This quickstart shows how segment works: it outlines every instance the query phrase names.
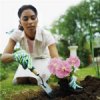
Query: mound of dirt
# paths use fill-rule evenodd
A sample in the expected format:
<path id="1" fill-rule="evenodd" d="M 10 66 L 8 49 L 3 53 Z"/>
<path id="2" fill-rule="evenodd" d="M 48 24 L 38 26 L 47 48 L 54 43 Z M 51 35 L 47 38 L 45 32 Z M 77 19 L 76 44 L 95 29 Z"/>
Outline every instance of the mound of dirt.
<path id="1" fill-rule="evenodd" d="M 64 86 L 65 90 L 61 90 L 63 89 L 58 86 L 54 87 L 53 88 L 53 95 L 54 97 L 50 99 L 46 94 L 44 91 L 39 91 L 37 92 L 32 90 L 23 92 L 19 93 L 21 94 L 16 94 L 12 96 L 10 100 L 100 100 L 100 79 L 95 77 L 88 76 L 82 81 L 81 82 L 81 86 L 84 88 L 80 91 L 81 90 L 74 91 L 65 87 Z"/>

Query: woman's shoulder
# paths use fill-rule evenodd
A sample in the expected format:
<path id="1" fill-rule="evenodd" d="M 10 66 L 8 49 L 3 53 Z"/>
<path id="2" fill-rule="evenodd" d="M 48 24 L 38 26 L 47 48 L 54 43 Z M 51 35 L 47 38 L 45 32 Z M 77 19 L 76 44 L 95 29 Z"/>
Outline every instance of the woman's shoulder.
<path id="1" fill-rule="evenodd" d="M 38 29 L 40 30 L 42 38 L 42 40 L 44 40 L 48 46 L 49 45 L 55 43 L 55 40 L 53 35 L 49 30 L 42 28 Z"/>
<path id="2" fill-rule="evenodd" d="M 20 40 L 23 34 L 23 31 L 22 31 L 18 29 L 16 30 L 11 34 L 10 38 L 14 40 L 16 42 Z"/>
<path id="3" fill-rule="evenodd" d="M 38 27 L 38 32 L 42 35 L 47 36 L 52 35 L 50 31 L 42 27 Z"/>

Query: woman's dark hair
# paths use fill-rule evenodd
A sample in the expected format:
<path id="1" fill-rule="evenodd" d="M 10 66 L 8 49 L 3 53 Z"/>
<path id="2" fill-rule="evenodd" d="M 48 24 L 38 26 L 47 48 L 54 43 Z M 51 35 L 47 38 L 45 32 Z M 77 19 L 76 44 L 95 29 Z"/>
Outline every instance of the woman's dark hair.
<path id="1" fill-rule="evenodd" d="M 36 17 L 38 14 L 37 10 L 34 6 L 30 5 L 23 5 L 20 9 L 19 7 L 18 14 L 19 19 L 20 18 L 23 11 L 29 9 L 31 9 L 34 13 L 35 11 Z M 24 30 L 22 26 L 18 25 L 20 26 L 18 26 L 19 30 L 23 30 L 22 31 Z"/>
<path id="2" fill-rule="evenodd" d="M 36 8 L 34 6 L 30 5 L 23 5 L 20 9 L 19 7 L 18 14 L 19 19 L 20 18 L 23 11 L 29 9 L 31 9 L 34 13 L 35 11 L 36 17 L 38 13 Z"/>

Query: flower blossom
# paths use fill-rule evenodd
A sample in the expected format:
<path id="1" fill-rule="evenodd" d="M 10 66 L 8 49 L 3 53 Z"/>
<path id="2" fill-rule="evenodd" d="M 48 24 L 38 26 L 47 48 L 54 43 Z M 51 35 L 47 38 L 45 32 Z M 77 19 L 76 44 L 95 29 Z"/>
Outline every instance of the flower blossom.
<path id="1" fill-rule="evenodd" d="M 50 71 L 53 75 L 55 75 L 59 78 L 63 78 L 69 75 L 71 71 L 71 66 L 69 65 L 70 64 L 65 61 L 61 61 L 63 60 L 57 58 L 53 58 L 53 60 L 52 58 L 48 67 Z"/>
<path id="2" fill-rule="evenodd" d="M 66 60 L 65 61 L 58 58 L 54 58 L 50 60 L 50 62 L 48 66 L 49 70 L 51 73 L 51 74 L 55 75 L 59 78 L 63 78 L 71 75 L 72 73 L 73 75 L 76 68 L 78 68 L 80 65 L 80 61 L 78 57 L 74 56 L 71 56 Z M 74 70 L 73 67 L 75 68 Z"/>
<path id="3" fill-rule="evenodd" d="M 57 67 L 56 72 L 56 76 L 59 78 L 63 78 L 70 75 L 71 70 L 71 66 L 69 65 L 70 64 L 65 61 L 63 61 L 62 60 L 61 65 L 60 67 Z"/>
<path id="4" fill-rule="evenodd" d="M 72 66 L 76 68 L 78 68 L 80 65 L 80 61 L 78 57 L 76 56 L 70 56 L 69 59 L 68 57 L 66 61 Z"/>
<path id="5" fill-rule="evenodd" d="M 56 69 L 61 66 L 62 61 L 60 60 L 62 59 L 54 58 L 52 59 L 51 59 L 48 67 L 51 73 L 54 75 L 56 74 Z"/>

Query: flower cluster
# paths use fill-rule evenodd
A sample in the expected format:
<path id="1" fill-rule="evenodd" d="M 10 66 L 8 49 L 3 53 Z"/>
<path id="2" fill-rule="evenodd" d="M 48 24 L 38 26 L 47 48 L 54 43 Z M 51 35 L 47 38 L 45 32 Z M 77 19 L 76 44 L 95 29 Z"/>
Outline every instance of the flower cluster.
<path id="1" fill-rule="evenodd" d="M 74 73 L 75 69 L 79 67 L 80 65 L 80 61 L 78 57 L 76 56 L 71 56 L 65 60 L 62 60 L 58 58 L 55 58 L 51 59 L 50 63 L 48 67 L 51 73 L 51 74 L 55 75 L 59 78 L 63 78 L 69 76 L 70 76 Z"/>

